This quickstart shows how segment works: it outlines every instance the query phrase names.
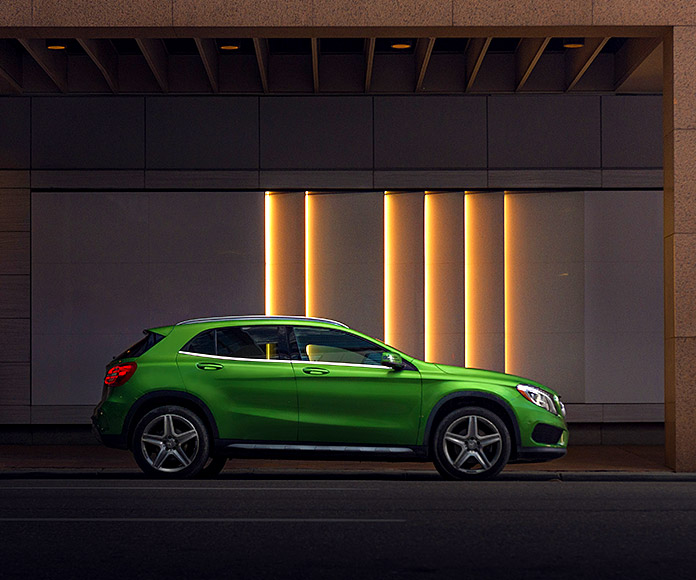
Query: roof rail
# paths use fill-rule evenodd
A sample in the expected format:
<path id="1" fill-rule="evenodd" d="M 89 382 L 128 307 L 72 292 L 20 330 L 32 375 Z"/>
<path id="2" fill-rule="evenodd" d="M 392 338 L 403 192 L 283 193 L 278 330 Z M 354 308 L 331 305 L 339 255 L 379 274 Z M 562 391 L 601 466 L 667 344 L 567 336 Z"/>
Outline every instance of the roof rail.
<path id="1" fill-rule="evenodd" d="M 331 319 L 315 317 L 307 317 L 288 315 L 290 316 L 272 315 L 244 315 L 242 316 L 232 316 L 214 317 L 191 319 L 178 322 L 176 325 L 182 325 L 209 322 L 241 321 L 246 320 L 291 320 L 304 321 L 321 322 L 331 324 L 342 327 L 349 328 L 346 324 Z"/>

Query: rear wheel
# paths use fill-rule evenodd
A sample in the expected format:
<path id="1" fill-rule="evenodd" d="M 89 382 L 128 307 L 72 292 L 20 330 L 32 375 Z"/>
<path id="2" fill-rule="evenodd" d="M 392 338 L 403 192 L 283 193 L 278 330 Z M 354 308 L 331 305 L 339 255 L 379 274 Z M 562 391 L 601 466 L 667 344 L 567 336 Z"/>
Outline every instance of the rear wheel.
<path id="1" fill-rule="evenodd" d="M 192 478 L 202 471 L 209 457 L 210 439 L 207 429 L 198 415 L 186 408 L 172 405 L 155 408 L 142 417 L 135 428 L 132 444 L 132 450 L 135 459 L 141 469 L 148 475 L 172 478 Z"/>
<path id="2" fill-rule="evenodd" d="M 433 461 L 440 474 L 449 479 L 487 479 L 496 476 L 505 467 L 510 455 L 510 436 L 507 428 L 499 416 L 489 410 L 478 407 L 463 407 L 452 412 L 441 420 L 436 430 L 434 440 Z"/>

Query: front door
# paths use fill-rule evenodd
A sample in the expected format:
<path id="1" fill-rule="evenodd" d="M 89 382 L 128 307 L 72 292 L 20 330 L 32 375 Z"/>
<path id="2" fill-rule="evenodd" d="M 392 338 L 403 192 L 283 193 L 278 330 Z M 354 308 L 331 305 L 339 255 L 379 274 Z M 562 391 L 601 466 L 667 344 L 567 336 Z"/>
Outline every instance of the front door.
<path id="1" fill-rule="evenodd" d="M 409 365 L 402 370 L 395 370 L 381 365 L 381 356 L 387 349 L 364 338 L 342 330 L 296 326 L 294 330 L 294 342 L 293 366 L 298 389 L 299 423 L 298 441 L 303 442 L 358 444 L 371 445 L 416 445 L 419 425 L 421 401 L 421 380 L 419 372 Z"/>

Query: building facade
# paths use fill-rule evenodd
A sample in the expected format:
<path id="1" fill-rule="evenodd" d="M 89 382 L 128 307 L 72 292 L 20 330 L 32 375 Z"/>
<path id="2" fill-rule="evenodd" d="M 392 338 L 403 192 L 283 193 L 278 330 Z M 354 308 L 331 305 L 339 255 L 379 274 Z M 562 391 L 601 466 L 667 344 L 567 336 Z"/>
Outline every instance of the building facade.
<path id="1" fill-rule="evenodd" d="M 334 317 L 428 360 L 491 368 L 533 377 L 560 391 L 568 404 L 571 432 L 579 443 L 663 442 L 670 467 L 696 471 L 693 368 L 696 360 L 694 173 L 696 8 L 686 2 L 493 2 L 438 0 L 403 2 L 191 2 L 156 0 L 106 4 L 90 0 L 27 0 L 0 6 L 0 327 L 0 418 L 6 439 L 27 437 L 44 425 L 85 425 L 99 394 L 104 365 L 145 328 L 195 316 L 267 312 Z"/>

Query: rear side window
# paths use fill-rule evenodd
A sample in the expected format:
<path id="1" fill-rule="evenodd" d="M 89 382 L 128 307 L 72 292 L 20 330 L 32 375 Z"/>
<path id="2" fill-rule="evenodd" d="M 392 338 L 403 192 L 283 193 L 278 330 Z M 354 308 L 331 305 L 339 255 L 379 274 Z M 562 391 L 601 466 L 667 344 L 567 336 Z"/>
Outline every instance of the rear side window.
<path id="1" fill-rule="evenodd" d="M 113 359 L 118 360 L 128 358 L 135 358 L 141 356 L 161 340 L 165 337 L 164 336 L 150 331 L 144 330 L 145 337 L 138 341 L 125 351 Z"/>
<path id="2" fill-rule="evenodd" d="M 186 344 L 182 350 L 189 353 L 213 355 L 236 358 L 267 360 L 284 360 L 289 359 L 285 327 L 267 326 L 249 326 L 247 327 L 234 327 L 213 329 L 205 331 L 199 334 Z"/>

